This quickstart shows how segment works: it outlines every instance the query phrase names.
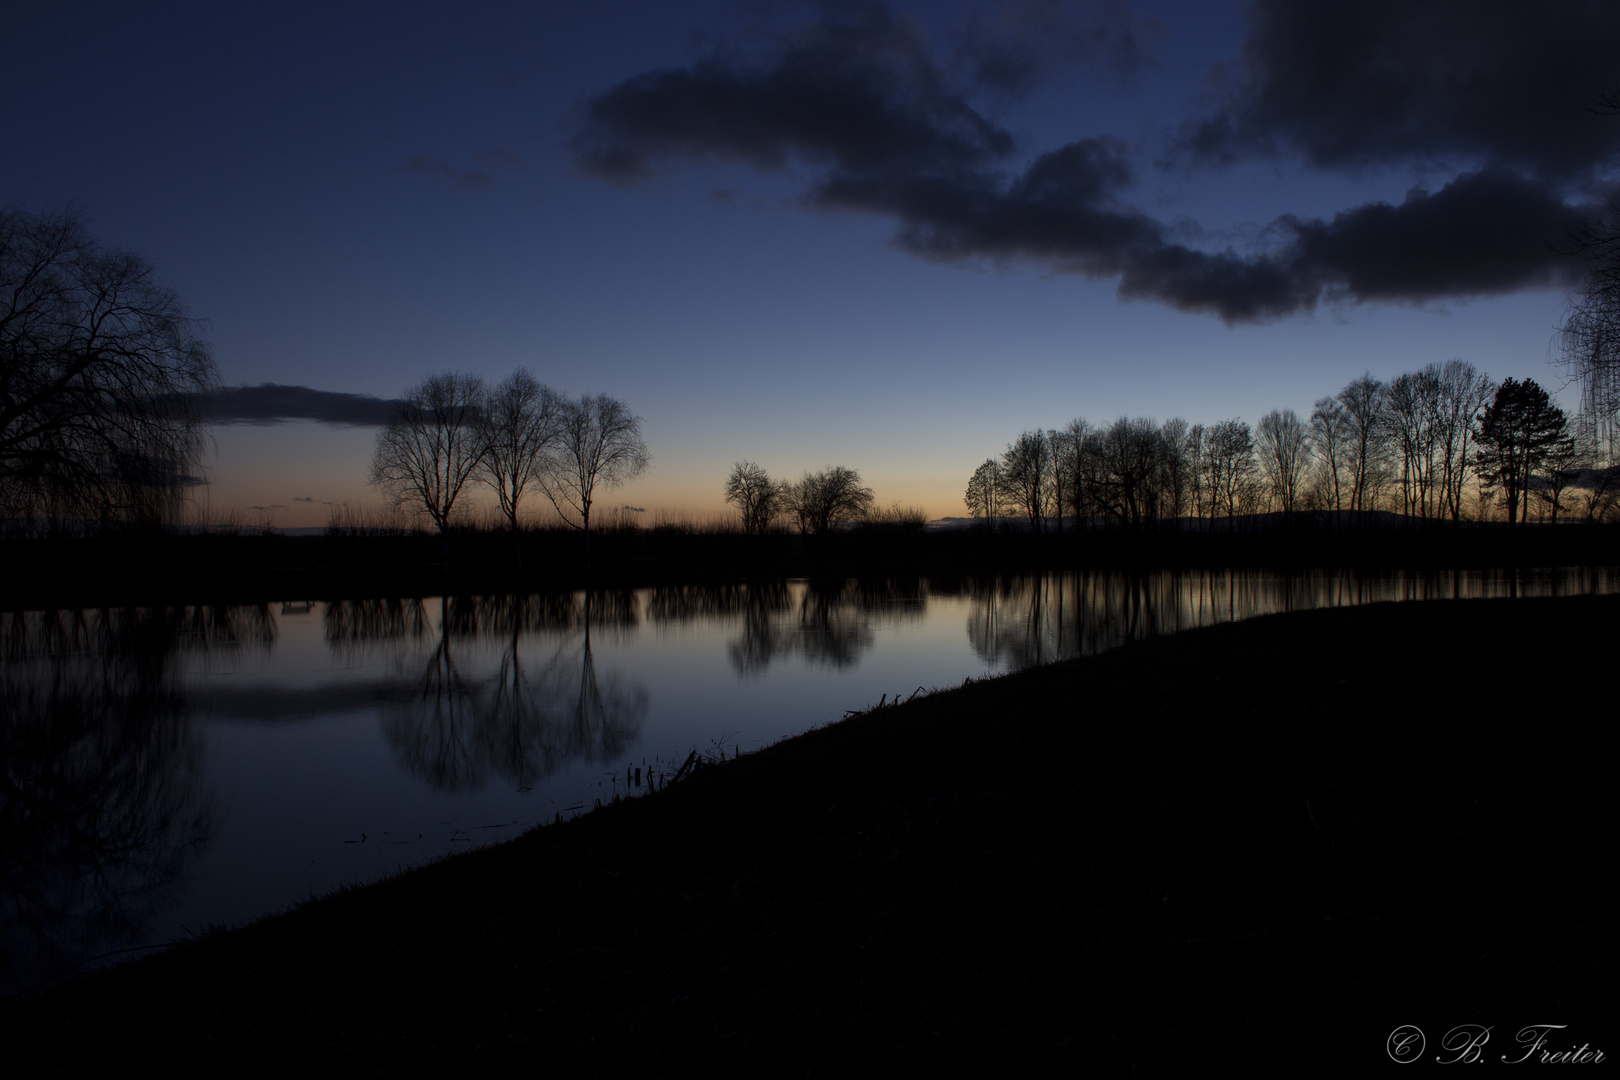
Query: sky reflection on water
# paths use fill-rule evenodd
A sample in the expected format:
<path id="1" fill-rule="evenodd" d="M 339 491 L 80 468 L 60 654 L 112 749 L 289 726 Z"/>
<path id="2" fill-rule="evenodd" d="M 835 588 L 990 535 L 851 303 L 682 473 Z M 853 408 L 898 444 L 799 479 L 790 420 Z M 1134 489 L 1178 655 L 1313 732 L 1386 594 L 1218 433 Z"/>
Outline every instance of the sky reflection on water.
<path id="1" fill-rule="evenodd" d="M 945 581 L 797 582 L 548 595 L 25 613 L 0 615 L 0 707 L 5 718 L 0 823 L 0 992 L 11 992 L 106 954 L 174 940 L 217 924 L 242 922 L 347 884 L 368 881 L 452 851 L 505 838 L 633 789 L 634 770 L 672 772 L 691 750 L 751 750 L 890 696 L 1110 649 L 1128 640 L 1280 611 L 1379 601 L 1614 592 L 1620 577 L 1615 570 L 1393 574 L 1224 572 L 1059 574 Z"/>

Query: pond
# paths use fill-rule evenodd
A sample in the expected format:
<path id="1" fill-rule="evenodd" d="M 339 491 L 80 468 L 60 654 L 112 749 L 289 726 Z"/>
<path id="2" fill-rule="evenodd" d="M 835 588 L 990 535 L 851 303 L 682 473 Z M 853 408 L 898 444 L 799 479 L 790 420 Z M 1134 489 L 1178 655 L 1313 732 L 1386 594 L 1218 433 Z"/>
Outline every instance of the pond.
<path id="1" fill-rule="evenodd" d="M 1223 572 L 1075 573 L 981 579 L 803 582 L 540 595 L 36 612 L 0 614 L 0 783 L 0 995 L 264 913 L 580 813 L 674 774 L 694 751 L 711 756 L 755 749 L 885 699 L 1115 647 L 1127 640 L 1275 612 L 1380 601 L 1615 592 L 1620 569 L 1400 574 Z"/>

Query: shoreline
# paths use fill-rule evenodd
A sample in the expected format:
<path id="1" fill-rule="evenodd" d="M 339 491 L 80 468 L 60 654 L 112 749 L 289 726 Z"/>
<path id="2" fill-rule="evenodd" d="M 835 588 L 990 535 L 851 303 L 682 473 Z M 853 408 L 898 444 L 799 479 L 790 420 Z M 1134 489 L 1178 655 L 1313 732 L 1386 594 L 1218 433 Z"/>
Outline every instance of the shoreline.
<path id="1" fill-rule="evenodd" d="M 479 532 L 452 535 L 450 570 L 443 568 L 439 540 L 431 536 L 113 536 L 72 539 L 0 539 L 0 560 L 29 570 L 0 584 L 0 611 L 143 605 L 331 600 L 454 594 L 510 594 L 593 588 L 632 588 L 800 578 L 818 580 L 903 576 L 941 578 L 1088 570 L 1151 571 L 1221 569 L 1423 571 L 1620 566 L 1620 527 L 1575 525 L 1515 529 L 1466 527 L 1429 523 L 1426 527 L 1336 530 L 1301 527 L 1230 533 L 1097 531 L 1057 536 L 963 530 L 936 533 L 876 530 L 817 538 L 782 533 L 764 536 L 632 529 L 605 532 L 593 538 L 592 562 L 585 564 L 577 535 L 552 531 L 526 532 L 522 568 L 516 567 L 510 534 Z"/>
<path id="2" fill-rule="evenodd" d="M 1318 1047 L 1309 1071 L 1358 1074 L 1384 1060 L 1384 1037 L 1398 1024 L 1494 1023 L 1497 1054 L 1524 1023 L 1570 1023 L 1567 1035 L 1613 1052 L 1611 904 L 1601 743 L 1614 696 L 1600 675 L 1613 650 L 1620 597 L 1381 605 L 1267 617 L 1133 643 L 1109 653 L 982 681 L 852 717 L 692 775 L 663 791 L 328 898 L 0 1005 L 0 1031 L 51 1050 L 55 1067 L 140 1055 L 222 1069 L 257 1061 L 320 1062 L 319 1071 L 413 1072 L 429 1061 L 506 1068 L 543 1060 L 563 1076 L 846 1063 L 854 1053 L 894 1062 L 1160 1073 L 1233 1056 L 1253 1071 L 1286 1069 L 1299 1046 Z"/>

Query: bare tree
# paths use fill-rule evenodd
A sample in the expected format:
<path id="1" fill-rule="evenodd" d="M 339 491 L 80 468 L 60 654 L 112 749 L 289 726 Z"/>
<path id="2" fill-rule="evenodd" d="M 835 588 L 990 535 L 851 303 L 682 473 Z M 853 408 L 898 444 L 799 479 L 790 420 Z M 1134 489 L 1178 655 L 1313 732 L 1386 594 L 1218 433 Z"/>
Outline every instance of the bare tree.
<path id="1" fill-rule="evenodd" d="M 1560 512 L 1564 509 L 1564 494 L 1581 479 L 1583 472 L 1580 449 L 1575 439 L 1566 437 L 1552 443 L 1547 449 L 1541 463 L 1541 471 L 1531 480 L 1530 489 L 1551 512 L 1551 523 L 1556 526 Z"/>
<path id="2" fill-rule="evenodd" d="M 1001 511 L 1001 495 L 1000 464 L 991 457 L 978 467 L 970 479 L 964 495 L 964 502 L 972 517 L 984 517 L 989 527 L 993 530 Z"/>
<path id="3" fill-rule="evenodd" d="M 1587 430 L 1586 440 L 1610 466 L 1617 465 L 1617 448 L 1620 444 L 1620 200 L 1614 200 L 1597 216 L 1574 230 L 1570 246 L 1573 253 L 1590 261 L 1587 280 L 1580 294 L 1572 300 L 1560 336 L 1563 361 L 1581 387 L 1581 427 Z M 1620 90 L 1609 90 L 1600 100 L 1600 111 L 1620 118 Z"/>
<path id="4" fill-rule="evenodd" d="M 1023 432 L 1002 454 L 1002 476 L 1009 500 L 1028 518 L 1032 532 L 1044 532 L 1044 519 L 1049 506 L 1052 460 L 1050 444 L 1041 430 Z"/>
<path id="5" fill-rule="evenodd" d="M 1191 429 L 1186 419 L 1177 417 L 1164 421 L 1159 430 L 1159 464 L 1161 499 L 1160 518 L 1169 520 L 1177 531 L 1181 528 L 1180 520 L 1188 511 L 1194 482 L 1189 449 Z"/>
<path id="6" fill-rule="evenodd" d="M 633 414 L 625 403 L 602 393 L 560 403 L 559 432 L 549 456 L 549 464 L 540 478 L 542 489 L 565 522 L 584 532 L 587 563 L 590 549 L 590 516 L 597 486 L 614 488 L 640 475 L 649 466 L 650 454 L 641 434 L 641 419 Z"/>
<path id="7" fill-rule="evenodd" d="M 1399 456 L 1402 512 L 1408 516 L 1426 519 L 1432 516 L 1435 475 L 1436 407 L 1438 396 L 1437 368 L 1402 374 L 1391 381 L 1385 394 L 1384 417 L 1393 448 Z"/>
<path id="8" fill-rule="evenodd" d="M 551 388 L 537 381 L 527 370 L 519 368 L 489 393 L 484 416 L 486 449 L 479 466 L 479 477 L 496 491 L 501 512 L 506 518 L 512 533 L 517 564 L 521 567 L 521 544 L 519 540 L 518 517 L 520 502 L 529 485 L 538 483 L 549 460 L 547 451 L 558 438 L 562 411 L 559 398 Z"/>
<path id="9" fill-rule="evenodd" d="M 1344 485 L 1342 481 L 1347 468 L 1347 454 L 1353 439 L 1348 412 L 1342 402 L 1336 397 L 1325 397 L 1316 401 L 1311 417 L 1310 436 L 1315 453 L 1314 458 L 1318 465 L 1316 484 L 1321 493 L 1320 503 L 1337 516 L 1343 507 Z"/>
<path id="10" fill-rule="evenodd" d="M 784 485 L 772 479 L 765 470 L 752 462 L 736 462 L 726 484 L 725 500 L 740 510 L 745 534 L 763 534 L 786 507 L 787 493 Z"/>
<path id="11" fill-rule="evenodd" d="M 1159 459 L 1159 432 L 1152 420 L 1142 417 L 1131 419 L 1122 416 L 1102 432 L 1094 445 L 1098 452 L 1097 469 L 1092 486 L 1093 495 L 1103 512 L 1114 517 L 1124 526 L 1138 527 L 1155 513 L 1155 474 Z"/>
<path id="12" fill-rule="evenodd" d="M 1075 418 L 1064 427 L 1063 451 L 1066 459 L 1057 463 L 1057 467 L 1063 470 L 1067 477 L 1069 493 L 1069 504 L 1075 516 L 1076 533 L 1083 530 L 1091 508 L 1091 492 L 1086 463 L 1088 442 L 1093 434 L 1091 426 L 1084 418 Z"/>
<path id="13" fill-rule="evenodd" d="M 1368 374 L 1349 383 L 1336 397 L 1344 409 L 1349 437 L 1347 460 L 1351 479 L 1349 509 L 1353 515 L 1375 508 L 1378 490 L 1382 480 L 1386 448 L 1384 413 L 1385 385 Z"/>
<path id="14" fill-rule="evenodd" d="M 1310 445 L 1305 424 L 1293 409 L 1274 410 L 1261 419 L 1255 430 L 1260 469 L 1268 484 L 1274 505 L 1287 514 L 1295 511 L 1310 461 Z"/>
<path id="15" fill-rule="evenodd" d="M 1045 432 L 1050 460 L 1049 473 L 1050 480 L 1048 496 L 1057 534 L 1061 537 L 1063 529 L 1063 520 L 1076 477 L 1071 467 L 1072 455 L 1069 450 L 1070 434 L 1067 430 L 1051 429 Z"/>
<path id="16" fill-rule="evenodd" d="M 39 215 L 0 209 L 0 518 L 78 517 L 126 521 L 163 521 L 175 514 L 187 485 L 196 482 L 203 440 L 200 410 L 204 398 L 218 386 L 212 355 L 174 293 L 157 282 L 153 269 L 138 255 L 104 250 L 90 234 L 77 210 Z"/>
<path id="17" fill-rule="evenodd" d="M 1208 517 L 1213 518 L 1213 509 L 1206 509 L 1209 497 L 1209 475 L 1207 466 L 1209 446 L 1209 432 L 1203 424 L 1194 424 L 1188 429 L 1184 445 L 1189 477 L 1189 496 L 1191 513 L 1196 518 Z"/>
<path id="18" fill-rule="evenodd" d="M 1235 417 L 1218 423 L 1211 428 L 1207 437 L 1205 467 L 1213 514 L 1224 511 L 1229 528 L 1234 528 L 1236 515 L 1249 511 L 1255 500 L 1258 486 L 1252 433 L 1248 423 Z"/>
<path id="19" fill-rule="evenodd" d="M 428 376 L 402 396 L 392 421 L 379 431 L 370 470 L 370 482 L 388 494 L 394 504 L 426 514 L 440 533 L 445 563 L 448 569 L 448 530 L 457 500 L 487 454 L 484 414 L 486 392 L 481 377 L 453 371 Z"/>
<path id="20" fill-rule="evenodd" d="M 1473 469 L 1472 441 L 1482 409 L 1494 397 L 1495 385 L 1487 375 L 1479 373 L 1472 364 L 1453 357 L 1435 370 L 1438 395 L 1436 422 L 1436 441 L 1441 463 L 1440 485 L 1442 493 L 1441 510 L 1450 514 L 1454 522 L 1461 519 L 1462 491 Z"/>
<path id="21" fill-rule="evenodd" d="M 788 509 L 796 515 L 801 531 L 823 536 L 841 523 L 861 518 L 870 512 L 875 500 L 874 491 L 862 485 L 858 472 L 844 467 L 828 466 L 818 473 L 807 472 L 799 482 L 791 486 L 788 496 Z"/>

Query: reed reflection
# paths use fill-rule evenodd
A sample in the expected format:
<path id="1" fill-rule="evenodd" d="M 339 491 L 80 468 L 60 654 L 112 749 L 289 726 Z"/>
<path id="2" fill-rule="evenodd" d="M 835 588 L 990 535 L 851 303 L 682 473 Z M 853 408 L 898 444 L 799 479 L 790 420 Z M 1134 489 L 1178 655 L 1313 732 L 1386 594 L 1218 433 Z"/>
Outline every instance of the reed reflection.
<path id="1" fill-rule="evenodd" d="M 64 972 L 91 958 L 145 939 L 149 923 L 179 889 L 189 862 L 214 836 L 215 806 L 205 783 L 205 750 L 185 707 L 183 660 L 273 646 L 277 625 L 267 606 L 255 605 L 10 613 L 0 620 L 0 888 L 0 990 L 11 990 Z"/>

